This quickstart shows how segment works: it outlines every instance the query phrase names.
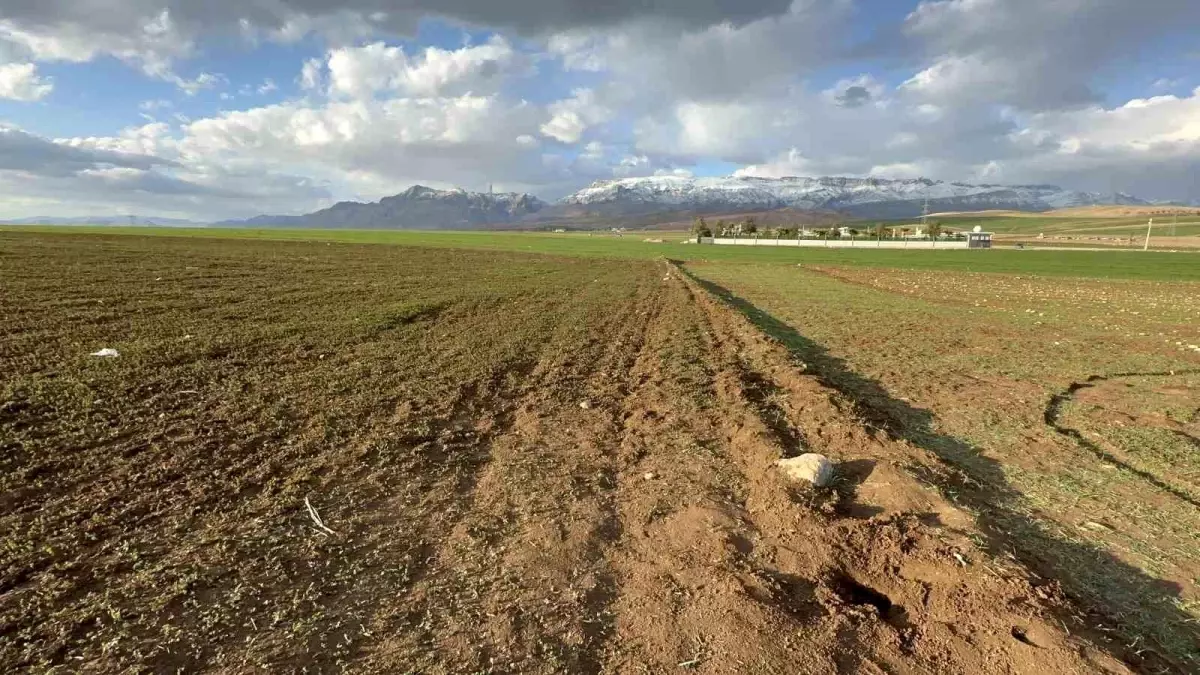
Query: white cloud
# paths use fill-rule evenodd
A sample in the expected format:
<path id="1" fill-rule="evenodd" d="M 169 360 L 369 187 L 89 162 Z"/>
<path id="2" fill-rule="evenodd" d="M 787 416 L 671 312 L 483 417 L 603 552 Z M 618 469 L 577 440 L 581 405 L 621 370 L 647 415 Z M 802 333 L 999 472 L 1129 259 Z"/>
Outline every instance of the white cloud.
<path id="1" fill-rule="evenodd" d="M 752 177 L 775 178 L 812 175 L 816 173 L 812 162 L 806 158 L 795 148 L 791 149 L 767 163 L 746 166 L 736 171 L 733 175 L 741 177 Z"/>
<path id="2" fill-rule="evenodd" d="M 494 38 L 485 44 L 465 47 L 453 51 L 430 47 L 412 58 L 400 47 L 378 42 L 359 47 L 344 47 L 330 51 L 327 60 L 330 95 L 359 99 L 399 93 L 416 96 L 443 96 L 448 94 L 487 93 L 495 90 L 502 79 L 527 65 L 504 39 Z M 311 71 L 301 74 L 305 83 L 316 83 L 317 79 Z"/>
<path id="3" fill-rule="evenodd" d="M 95 26 L 76 22 L 22 24 L 10 18 L 0 18 L 0 42 L 9 43 L 35 61 L 60 61 L 76 63 L 91 61 L 99 56 L 108 55 L 137 66 L 148 75 L 170 81 L 177 79 L 170 68 L 173 60 L 194 54 L 194 41 L 179 31 L 169 9 L 143 13 L 130 18 L 130 23 L 117 23 L 111 20 L 123 11 L 119 9 Z"/>
<path id="4" fill-rule="evenodd" d="M 598 102 L 595 91 L 587 88 L 574 90 L 572 97 L 551 103 L 548 110 L 552 118 L 540 127 L 541 132 L 545 136 L 567 144 L 573 144 L 580 141 L 585 131 L 590 127 L 607 122 L 613 115 L 613 111 Z"/>
<path id="5" fill-rule="evenodd" d="M 329 76 L 329 90 L 331 95 L 342 95 L 353 98 L 369 98 L 377 92 L 383 93 L 398 90 L 403 76 L 408 67 L 408 59 L 400 46 L 388 46 L 382 41 L 361 47 L 343 48 L 332 51 L 326 59 Z M 306 82 L 313 80 L 302 74 Z"/>
<path id="6" fill-rule="evenodd" d="M 493 90 L 500 79 L 510 67 L 522 67 L 516 53 L 505 39 L 497 37 L 484 44 L 450 51 L 434 47 L 426 49 L 422 57 L 406 74 L 406 91 L 413 95 L 430 96 L 445 94 L 453 86 L 458 86 L 459 90 L 479 93 L 484 90 Z"/>
<path id="7" fill-rule="evenodd" d="M 321 59 L 313 58 L 305 61 L 302 67 L 301 72 L 297 80 L 300 87 L 306 91 L 316 91 L 322 88 L 323 84 L 323 64 Z"/>
<path id="8" fill-rule="evenodd" d="M 552 35 L 547 41 L 546 47 L 548 54 L 560 59 L 565 70 L 572 71 L 601 72 L 607 69 L 607 61 L 605 57 L 605 47 L 595 35 L 575 32 L 577 33 L 563 33 Z"/>
<path id="9" fill-rule="evenodd" d="M 9 64 L 0 64 L 0 99 L 7 99 L 28 102 L 41 100 L 51 93 L 54 87 L 51 79 L 42 77 L 37 74 L 37 66 L 32 63 L 11 63 Z"/>
<path id="10" fill-rule="evenodd" d="M 669 176 L 683 178 L 692 178 L 695 174 L 691 171 L 680 168 L 676 168 L 672 169 L 657 169 L 654 173 L 655 176 Z"/>
<path id="11" fill-rule="evenodd" d="M 53 84 L 36 71 L 40 62 L 79 63 L 110 55 L 191 96 L 229 83 L 191 60 L 229 36 L 255 41 L 295 41 L 317 33 L 325 43 L 323 56 L 297 64 L 299 98 L 199 119 L 175 114 L 178 125 L 150 124 L 103 137 L 40 142 L 30 134 L 3 137 L 12 155 L 0 169 L 4 190 L 103 199 L 103 185 L 123 204 L 165 205 L 167 192 L 186 203 L 178 208 L 238 215 L 251 211 L 308 210 L 333 197 L 377 198 L 417 182 L 480 188 L 492 182 L 528 186 L 546 197 L 607 175 L 679 175 L 694 164 L 718 160 L 744 165 L 740 175 L 838 174 L 1054 182 L 1091 189 L 1144 187 L 1148 196 L 1198 196 L 1189 181 L 1197 161 L 1197 94 L 1181 95 L 1179 81 L 1139 79 L 1153 94 L 1177 93 L 1109 105 L 1095 88 L 1152 41 L 1200 22 L 1200 4 L 1192 0 L 1160 0 L 1152 7 L 1113 0 L 924 0 L 900 23 L 883 27 L 865 44 L 855 44 L 853 0 L 750 0 L 743 3 L 623 0 L 583 4 L 552 1 L 411 0 L 381 11 L 378 1 L 245 0 L 126 0 L 122 2 L 19 2 L 0 21 L 0 74 L 0 95 L 27 101 L 44 98 Z M 451 49 L 398 46 L 395 38 L 429 13 L 497 34 L 486 42 Z M 274 92 L 274 81 L 239 86 L 244 97 Z M 21 172 L 43 178 L 36 190 L 13 176 Z M 141 105 L 145 113 L 166 107 L 151 100 Z M 828 85 L 830 74 L 860 73 Z M 265 201 L 254 205 L 246 196 L 252 190 Z"/>
<path id="12" fill-rule="evenodd" d="M 195 78 L 188 79 L 173 73 L 168 73 L 163 76 L 164 79 L 173 84 L 189 96 L 193 96 L 202 90 L 213 89 L 226 81 L 224 77 L 207 72 L 203 72 Z"/>

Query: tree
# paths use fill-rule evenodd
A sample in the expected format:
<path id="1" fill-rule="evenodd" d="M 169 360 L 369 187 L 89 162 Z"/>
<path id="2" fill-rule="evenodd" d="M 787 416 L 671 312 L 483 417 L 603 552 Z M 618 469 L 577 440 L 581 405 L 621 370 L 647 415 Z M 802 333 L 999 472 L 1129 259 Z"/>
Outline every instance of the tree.
<path id="1" fill-rule="evenodd" d="M 817 229 L 813 231 L 815 235 L 820 238 L 824 238 L 828 236 L 829 231 L 825 229 Z"/>
<path id="2" fill-rule="evenodd" d="M 875 233 L 877 238 L 881 239 L 885 237 L 889 236 L 888 228 L 882 223 L 878 223 L 875 228 Z"/>
<path id="3" fill-rule="evenodd" d="M 693 221 L 692 230 L 692 234 L 698 237 L 709 237 L 713 236 L 712 231 L 707 224 L 703 217 L 699 217 Z"/>
<path id="4" fill-rule="evenodd" d="M 934 221 L 928 224 L 928 235 L 932 238 L 938 238 L 944 231 L 943 227 L 939 221 Z"/>
<path id="5" fill-rule="evenodd" d="M 851 237 L 855 237 L 859 236 L 860 233 L 858 229 L 853 228 L 849 228 L 849 233 Z"/>
<path id="6" fill-rule="evenodd" d="M 747 234 L 756 234 L 758 230 L 755 220 L 752 218 L 746 218 L 743 224 L 742 233 Z"/>
<path id="7" fill-rule="evenodd" d="M 728 236 L 728 228 L 726 223 L 722 220 L 718 220 L 715 225 L 714 231 L 720 236 Z"/>

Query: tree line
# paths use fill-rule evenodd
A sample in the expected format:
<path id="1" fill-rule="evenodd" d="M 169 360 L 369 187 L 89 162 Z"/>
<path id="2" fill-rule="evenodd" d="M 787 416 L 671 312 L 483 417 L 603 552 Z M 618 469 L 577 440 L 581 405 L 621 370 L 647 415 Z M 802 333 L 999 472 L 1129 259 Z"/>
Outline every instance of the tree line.
<path id="1" fill-rule="evenodd" d="M 760 230 L 754 218 L 750 217 L 737 221 L 718 220 L 711 225 L 702 217 L 697 217 L 693 222 L 691 232 L 694 236 L 707 237 L 731 237 L 760 234 Z M 873 226 L 846 228 L 846 234 L 851 237 L 868 236 L 879 238 L 892 238 L 909 236 L 915 232 L 916 228 L 909 226 L 896 226 L 878 223 Z M 762 233 L 777 238 L 795 237 L 804 232 L 809 232 L 817 238 L 838 238 L 842 236 L 842 228 L 838 227 L 809 229 L 797 225 L 766 228 Z M 939 221 L 932 221 L 926 225 L 925 236 L 938 237 L 947 232 Z"/>

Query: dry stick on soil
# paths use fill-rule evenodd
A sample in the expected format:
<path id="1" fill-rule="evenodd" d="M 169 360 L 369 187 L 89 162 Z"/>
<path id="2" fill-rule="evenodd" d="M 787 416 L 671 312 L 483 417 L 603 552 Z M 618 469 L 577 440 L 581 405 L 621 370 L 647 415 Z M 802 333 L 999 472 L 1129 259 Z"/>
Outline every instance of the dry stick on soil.
<path id="1" fill-rule="evenodd" d="M 329 535 L 336 535 L 336 533 L 325 525 L 315 508 L 311 503 L 307 495 L 304 499 L 305 504 L 312 520 L 320 531 Z"/>

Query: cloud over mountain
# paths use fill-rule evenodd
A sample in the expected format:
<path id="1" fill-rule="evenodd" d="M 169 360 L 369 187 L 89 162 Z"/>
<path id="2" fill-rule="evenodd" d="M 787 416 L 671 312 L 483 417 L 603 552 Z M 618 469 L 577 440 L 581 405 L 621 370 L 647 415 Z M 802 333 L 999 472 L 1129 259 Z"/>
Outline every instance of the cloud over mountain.
<path id="1" fill-rule="evenodd" d="M 1200 131 L 1195 122 L 1200 98 L 1187 27 L 1200 25 L 1200 4 L 1186 0 L 1141 3 L 1067 0 L 807 0 L 612 2 L 433 0 L 256 0 L 87 2 L 12 0 L 0 18 L 0 114 L 11 156 L 0 159 L 0 189 L 9 195 L 0 210 L 19 216 L 65 202 L 68 209 L 146 210 L 203 219 L 267 212 L 305 213 L 343 199 L 375 200 L 415 183 L 482 190 L 489 186 L 559 198 L 597 179 L 656 174 L 841 175 L 1017 183 L 1052 182 L 1077 190 L 1134 192 L 1156 199 L 1199 199 Z M 115 75 L 131 78 L 119 87 L 105 84 Z M 80 114 L 99 105 L 102 116 Z"/>

